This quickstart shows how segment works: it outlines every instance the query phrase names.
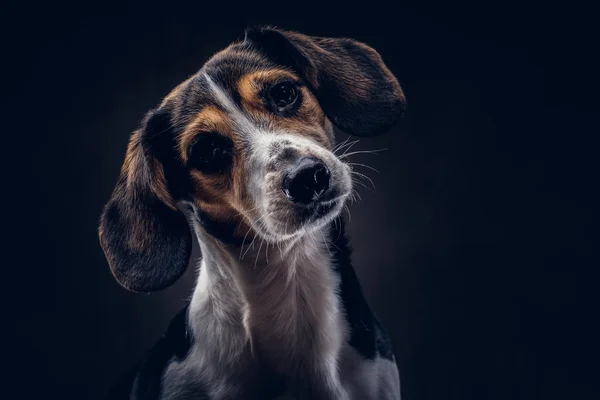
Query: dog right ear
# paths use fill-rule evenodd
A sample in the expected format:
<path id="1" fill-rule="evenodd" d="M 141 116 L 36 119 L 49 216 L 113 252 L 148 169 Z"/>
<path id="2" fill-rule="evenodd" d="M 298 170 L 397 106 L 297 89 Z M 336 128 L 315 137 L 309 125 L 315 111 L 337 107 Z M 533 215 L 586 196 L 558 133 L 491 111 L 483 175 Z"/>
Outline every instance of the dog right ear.
<path id="1" fill-rule="evenodd" d="M 172 132 L 170 115 L 167 111 L 158 109 L 149 113 L 142 124 L 141 128 L 132 134 L 119 179 L 110 199 L 102 213 L 99 230 L 100 242 L 114 276 L 121 285 L 130 290 L 140 292 L 148 292 L 163 289 L 174 283 L 186 271 L 191 251 L 191 235 L 188 223 L 184 215 L 177 209 L 176 202 L 185 181 L 183 169 L 175 150 L 175 140 Z M 172 181 L 176 179 L 180 181 L 175 185 Z M 175 193 L 174 186 L 180 191 Z"/>
<path id="2" fill-rule="evenodd" d="M 398 81 L 384 63 L 380 55 L 371 47 L 363 43 L 347 38 L 328 38 L 307 36 L 296 32 L 282 30 L 269 27 L 259 27 L 247 29 L 244 42 L 261 52 L 273 61 L 297 72 L 317 98 L 323 110 L 332 123 L 348 134 L 365 137 L 379 134 L 391 128 L 402 115 L 406 107 L 406 99 Z"/>

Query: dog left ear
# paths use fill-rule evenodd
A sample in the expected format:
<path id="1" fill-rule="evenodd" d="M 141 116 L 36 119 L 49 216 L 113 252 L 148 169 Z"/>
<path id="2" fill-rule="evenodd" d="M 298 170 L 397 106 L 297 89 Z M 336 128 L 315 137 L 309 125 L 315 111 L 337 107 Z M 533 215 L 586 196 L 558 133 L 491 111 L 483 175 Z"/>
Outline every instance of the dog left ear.
<path id="1" fill-rule="evenodd" d="M 127 289 L 138 292 L 148 292 L 163 289 L 174 283 L 186 271 L 191 251 L 191 233 L 185 216 L 178 210 L 176 202 L 186 188 L 185 174 L 176 155 L 169 113 L 163 110 L 151 111 L 142 124 L 141 128 L 132 134 L 119 179 L 110 199 L 105 207 L 101 218 L 99 232 L 100 242 L 113 273 L 118 282 Z"/>
<path id="2" fill-rule="evenodd" d="M 405 96 L 397 80 L 386 66 L 378 53 L 367 45 L 351 39 L 313 37 L 294 32 L 268 28 L 253 28 L 246 31 L 245 42 L 257 49 L 279 64 L 292 68 L 299 73 L 316 96 L 329 119 L 344 132 L 358 136 L 372 136 L 390 129 L 402 115 L 406 106 Z"/>

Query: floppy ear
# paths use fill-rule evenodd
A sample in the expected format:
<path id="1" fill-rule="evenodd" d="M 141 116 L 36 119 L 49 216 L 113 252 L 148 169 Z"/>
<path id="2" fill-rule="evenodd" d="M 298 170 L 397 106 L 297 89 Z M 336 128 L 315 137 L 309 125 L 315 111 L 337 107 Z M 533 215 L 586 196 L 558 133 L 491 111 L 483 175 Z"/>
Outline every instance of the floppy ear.
<path id="1" fill-rule="evenodd" d="M 402 115 L 406 105 L 405 97 L 397 80 L 385 65 L 380 56 L 373 48 L 351 39 L 311 37 L 294 32 L 290 32 L 267 27 L 268 28 L 253 28 L 246 31 L 245 43 L 253 46 L 277 63 L 291 68 L 299 73 L 316 96 L 329 119 L 344 132 L 359 136 L 370 136 L 378 134 L 390 128 Z"/>
<path id="2" fill-rule="evenodd" d="M 186 218 L 176 207 L 176 196 L 181 196 L 185 180 L 182 176 L 182 168 L 175 154 L 174 141 L 169 113 L 165 111 L 159 110 L 148 114 L 140 129 L 132 134 L 128 147 L 126 156 L 117 185 L 101 216 L 99 231 L 100 242 L 113 274 L 119 283 L 129 290 L 141 292 L 160 290 L 173 284 L 186 270 L 191 252 L 191 234 Z M 173 179 L 181 180 L 174 184 Z"/>

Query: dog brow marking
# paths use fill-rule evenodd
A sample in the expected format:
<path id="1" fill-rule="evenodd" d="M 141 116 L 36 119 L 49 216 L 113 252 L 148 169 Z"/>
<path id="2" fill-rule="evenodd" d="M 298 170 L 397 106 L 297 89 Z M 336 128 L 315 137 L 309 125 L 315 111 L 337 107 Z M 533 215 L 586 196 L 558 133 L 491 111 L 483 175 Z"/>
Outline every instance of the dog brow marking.
<path id="1" fill-rule="evenodd" d="M 208 74 L 204 71 L 204 75 L 209 85 L 210 89 L 220 104 L 222 106 L 233 116 L 232 120 L 242 131 L 245 135 L 251 135 L 260 130 L 232 100 L 226 92 L 221 87 L 216 84 Z"/>

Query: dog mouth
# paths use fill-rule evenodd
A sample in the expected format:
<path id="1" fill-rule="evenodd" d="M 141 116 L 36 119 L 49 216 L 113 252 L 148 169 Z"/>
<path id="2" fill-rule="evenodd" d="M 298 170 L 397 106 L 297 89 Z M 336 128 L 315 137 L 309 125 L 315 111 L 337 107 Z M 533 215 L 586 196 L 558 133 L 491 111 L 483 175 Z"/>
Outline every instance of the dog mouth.
<path id="1" fill-rule="evenodd" d="M 329 199 L 325 199 L 321 201 L 316 202 L 305 209 L 303 216 L 303 220 L 304 225 L 310 225 L 318 222 L 323 219 L 325 219 L 332 214 L 334 214 L 334 211 L 341 207 L 347 196 L 345 195 L 340 195 Z"/>
<path id="2" fill-rule="evenodd" d="M 337 217 L 341 212 L 346 199 L 348 197 L 347 193 L 335 196 L 328 196 L 328 198 L 317 201 L 303 207 L 298 214 L 296 228 L 292 236 L 298 236 L 322 227 Z"/>
<path id="3" fill-rule="evenodd" d="M 313 202 L 301 207 L 294 207 L 294 209 L 284 209 L 267 219 L 263 219 L 264 223 L 257 223 L 253 224 L 255 228 L 266 240 L 274 242 L 291 239 L 301 236 L 316 229 L 323 227 L 341 213 L 344 203 L 349 194 L 340 194 L 336 196 L 328 196 L 328 198 Z"/>

